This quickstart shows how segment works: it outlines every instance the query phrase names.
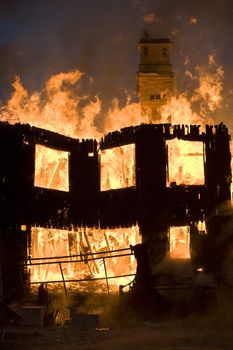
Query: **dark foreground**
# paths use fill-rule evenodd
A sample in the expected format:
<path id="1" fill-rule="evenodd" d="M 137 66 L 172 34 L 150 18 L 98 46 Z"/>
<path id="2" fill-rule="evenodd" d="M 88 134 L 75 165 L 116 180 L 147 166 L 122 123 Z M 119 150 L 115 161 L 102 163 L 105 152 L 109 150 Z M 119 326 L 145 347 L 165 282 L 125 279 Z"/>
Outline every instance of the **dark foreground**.
<path id="1" fill-rule="evenodd" d="M 208 350 L 233 349 L 233 334 L 232 327 L 223 328 L 220 323 L 211 326 L 201 325 L 175 324 L 144 323 L 129 327 L 110 329 L 88 330 L 84 331 L 76 330 L 69 326 L 45 328 L 46 327 L 36 328 L 9 328 L 1 329 L 1 335 L 0 348 L 8 350 L 74 350 L 76 349 L 87 350 L 143 350 Z"/>

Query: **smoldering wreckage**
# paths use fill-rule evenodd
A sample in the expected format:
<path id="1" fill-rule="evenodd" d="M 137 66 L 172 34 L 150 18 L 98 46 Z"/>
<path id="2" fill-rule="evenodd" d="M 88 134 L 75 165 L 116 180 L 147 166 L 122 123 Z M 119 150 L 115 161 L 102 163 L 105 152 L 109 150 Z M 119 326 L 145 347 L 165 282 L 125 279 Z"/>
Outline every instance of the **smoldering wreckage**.
<path id="1" fill-rule="evenodd" d="M 58 295 L 64 295 L 67 310 L 72 309 L 73 313 L 68 315 L 67 320 L 78 320 L 80 328 L 89 325 L 98 327 L 98 315 L 85 314 L 80 311 L 90 295 L 118 295 L 118 319 L 124 318 L 127 313 L 138 319 L 155 320 L 178 316 L 183 317 L 209 312 L 215 316 L 219 307 L 219 289 L 224 288 L 228 295 L 232 295 L 233 282 L 231 273 L 233 237 L 232 233 L 230 136 L 225 125 L 207 125 L 203 128 L 198 125 L 173 125 L 169 123 L 158 123 L 159 106 L 172 95 L 174 88 L 174 77 L 170 62 L 171 41 L 167 39 L 153 39 L 146 36 L 139 41 L 140 63 L 137 78 L 139 96 L 143 110 L 151 113 L 152 123 L 129 127 L 106 134 L 101 140 L 91 139 L 75 139 L 25 124 L 0 122 L 1 164 L 0 175 L 1 241 L 1 323 L 34 324 L 53 324 L 59 313 L 59 306 L 52 306 L 49 319 L 48 304 Z M 38 287 L 40 300 L 37 299 Z M 19 309 L 14 309 L 16 303 Z"/>

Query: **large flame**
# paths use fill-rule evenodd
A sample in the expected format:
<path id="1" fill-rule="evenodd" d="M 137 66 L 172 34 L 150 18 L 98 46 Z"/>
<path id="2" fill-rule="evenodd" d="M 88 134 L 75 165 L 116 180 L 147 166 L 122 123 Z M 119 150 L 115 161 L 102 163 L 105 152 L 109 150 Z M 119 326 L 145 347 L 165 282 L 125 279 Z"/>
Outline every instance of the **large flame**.
<path id="1" fill-rule="evenodd" d="M 35 186 L 40 187 L 58 190 L 65 191 L 69 191 L 69 176 L 68 163 L 69 153 L 63 151 L 52 149 L 38 144 L 36 145 L 35 162 L 35 177 L 34 182 Z"/>
<path id="2" fill-rule="evenodd" d="M 118 250 L 127 248 L 140 242 L 139 229 L 137 225 L 130 228 L 107 229 L 81 228 L 73 229 L 72 231 L 46 228 L 32 227 L 31 232 L 31 248 L 30 254 L 32 263 L 49 263 L 40 265 L 31 265 L 30 270 L 31 282 L 50 281 L 62 281 L 62 276 L 59 262 L 61 262 L 62 271 L 65 280 L 91 280 L 95 278 L 102 278 L 101 285 L 106 284 L 106 272 L 109 278 L 108 283 L 109 287 L 113 290 L 121 284 L 128 284 L 134 277 L 118 277 L 122 275 L 130 275 L 135 273 L 136 268 L 136 264 L 134 256 L 130 254 L 130 250 L 126 251 L 118 251 Z M 80 283 L 76 283 L 76 287 L 80 289 Z M 44 259 L 53 257 L 55 259 Z M 115 276 L 119 276 L 116 278 L 111 278 Z M 38 260 L 32 260 L 38 258 Z"/>
<path id="3" fill-rule="evenodd" d="M 149 114 L 141 115 L 140 103 L 133 102 L 129 95 L 125 106 L 121 107 L 118 99 L 113 100 L 109 109 L 104 113 L 102 102 L 96 93 L 95 97 L 82 92 L 82 80 L 86 75 L 77 70 L 66 73 L 60 73 L 53 76 L 47 81 L 41 91 L 36 91 L 30 94 L 23 85 L 20 78 L 16 78 L 13 84 L 14 90 L 10 99 L 0 110 L 0 120 L 14 124 L 18 122 L 23 123 L 57 132 L 75 138 L 98 138 L 107 132 L 129 126 L 150 122 Z M 186 76 L 196 82 L 196 87 L 191 93 L 185 92 L 172 97 L 161 109 L 161 123 L 172 122 L 172 124 L 198 124 L 202 126 L 207 123 L 213 123 L 212 114 L 222 103 L 223 81 L 224 72 L 222 67 L 217 65 L 215 55 L 210 53 L 208 64 L 196 68 L 195 72 L 186 71 Z M 42 257 L 78 254 L 82 252 L 93 252 L 111 250 L 140 242 L 137 226 L 130 229 L 108 230 L 81 229 L 71 232 L 59 230 L 36 228 L 32 228 L 32 257 Z M 203 151 L 197 142 L 174 141 L 168 144 L 169 149 L 175 156 L 169 156 L 169 183 L 174 182 L 178 184 L 198 184 L 204 182 L 203 163 Z M 106 190 L 131 186 L 135 186 L 135 174 L 134 145 L 110 150 L 102 151 L 101 158 L 101 189 Z M 67 179 L 68 169 L 67 154 L 36 145 L 36 162 L 35 185 L 43 187 L 68 191 L 69 185 Z M 105 274 L 102 259 L 95 263 L 63 263 L 63 271 L 66 279 L 77 279 L 87 276 L 101 277 Z M 170 256 L 174 258 L 181 257 L 189 258 L 189 233 L 187 228 L 170 228 Z M 58 265 L 41 265 L 31 268 L 31 281 L 61 280 L 61 272 Z M 135 271 L 135 264 L 130 257 L 126 259 L 122 258 L 106 259 L 108 273 L 113 276 L 128 271 Z M 197 166 L 191 167 L 194 158 Z M 117 280 L 124 285 L 125 281 Z M 182 161 L 177 163 L 179 156 Z"/>
<path id="4" fill-rule="evenodd" d="M 103 191 L 112 189 L 116 189 L 135 186 L 136 184 L 135 154 L 135 144 L 127 145 L 101 151 L 101 190 Z"/>
<path id="5" fill-rule="evenodd" d="M 112 100 L 110 108 L 105 112 L 100 99 L 97 94 L 91 97 L 88 93 L 83 93 L 82 84 L 84 78 L 88 79 L 85 74 L 77 70 L 69 72 L 57 74 L 48 79 L 41 91 L 35 91 L 30 94 L 23 85 L 19 77 L 16 78 L 13 84 L 13 92 L 5 107 L 0 110 L 0 120 L 8 121 L 12 123 L 21 122 L 53 131 L 72 137 L 79 138 L 88 138 L 99 137 L 105 133 L 125 127 L 150 122 L 149 113 L 142 116 L 141 112 L 140 103 L 132 101 L 131 96 L 126 95 L 126 105 L 121 107 L 118 98 Z M 207 64 L 196 67 L 195 73 L 186 70 L 186 76 L 196 82 L 196 88 L 191 92 L 182 93 L 172 97 L 161 109 L 161 119 L 159 122 L 165 122 L 170 121 L 174 124 L 202 124 L 212 122 L 212 114 L 220 105 L 222 101 L 223 83 L 224 72 L 223 67 L 218 65 L 216 58 L 214 53 L 210 53 Z"/>
<path id="6" fill-rule="evenodd" d="M 168 162 L 169 166 L 168 173 L 168 184 L 175 183 L 178 185 L 204 185 L 204 165 L 203 144 L 200 142 L 193 142 L 175 139 L 167 141 L 168 147 Z"/>
<path id="7" fill-rule="evenodd" d="M 218 65 L 216 59 L 215 54 L 211 53 L 208 57 L 208 63 L 201 66 L 197 66 L 194 73 L 188 70 L 184 73 L 190 79 L 195 82 L 196 86 L 192 91 L 186 91 L 176 95 L 171 98 L 166 105 L 162 106 L 161 111 L 161 122 L 165 122 L 170 121 L 174 124 L 198 124 L 202 126 L 205 124 L 214 122 L 213 113 L 220 107 L 223 100 L 223 85 L 224 71 L 223 67 Z"/>

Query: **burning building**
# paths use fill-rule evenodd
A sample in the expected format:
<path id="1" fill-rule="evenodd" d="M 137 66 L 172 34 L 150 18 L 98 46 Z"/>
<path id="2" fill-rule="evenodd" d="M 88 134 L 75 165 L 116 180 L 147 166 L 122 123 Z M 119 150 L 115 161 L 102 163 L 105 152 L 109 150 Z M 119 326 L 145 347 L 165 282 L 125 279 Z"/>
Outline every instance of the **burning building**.
<path id="1" fill-rule="evenodd" d="M 229 139 L 228 129 L 222 124 L 215 127 L 207 126 L 205 132 L 200 132 L 198 126 L 172 126 L 168 124 L 153 124 L 127 128 L 107 134 L 98 144 L 96 140 L 84 140 L 80 141 L 26 125 L 1 123 L 2 162 L 1 173 L 1 225 L 2 273 L 4 290 L 19 290 L 16 286 L 26 279 L 29 272 L 22 263 L 28 260 L 29 253 L 31 282 L 59 282 L 63 276 L 66 281 L 77 283 L 90 276 L 105 279 L 105 270 L 98 258 L 99 253 L 106 257 L 110 277 L 128 277 L 136 271 L 130 256 L 111 257 L 111 251 L 125 249 L 142 241 L 147 242 L 153 269 L 166 258 L 176 260 L 191 261 L 194 269 L 203 268 L 214 268 L 210 262 L 212 254 L 208 248 L 205 252 L 205 243 L 215 236 L 220 228 L 221 216 L 218 212 L 220 206 L 230 199 L 230 182 L 231 177 Z M 85 260 L 85 253 L 92 259 L 88 264 Z M 77 256 L 84 256 L 82 261 L 76 262 Z M 59 262 L 63 264 L 63 274 L 61 274 Z M 123 259 L 123 263 L 110 261 L 118 259 Z M 39 265 L 32 265 L 38 261 L 32 259 L 39 259 Z"/>
<path id="2" fill-rule="evenodd" d="M 231 169 L 230 138 L 227 127 L 222 124 L 214 126 L 208 125 L 202 130 L 199 125 L 143 124 L 108 133 L 101 140 L 72 138 L 25 124 L 1 122 L 0 127 L 1 159 L 1 218 L 1 254 L 2 294 L 9 299 L 23 294 L 29 285 L 33 286 L 45 282 L 52 286 L 62 285 L 65 290 L 87 289 L 96 284 L 100 288 L 109 292 L 118 286 L 129 284 L 135 276 L 136 264 L 132 252 L 142 241 L 148 254 L 151 283 L 155 285 L 194 282 L 197 271 L 206 271 L 214 277 L 218 276 L 223 261 L 225 246 L 224 241 L 216 247 L 216 238 L 221 235 L 226 217 L 221 208 L 230 201 Z M 149 111 L 152 121 L 159 121 L 159 109 L 174 92 L 174 77 L 170 62 L 170 40 L 156 40 L 145 37 L 139 43 L 141 59 L 138 75 L 138 89 L 143 111 Z M 136 284 L 144 281 L 136 275 Z"/>

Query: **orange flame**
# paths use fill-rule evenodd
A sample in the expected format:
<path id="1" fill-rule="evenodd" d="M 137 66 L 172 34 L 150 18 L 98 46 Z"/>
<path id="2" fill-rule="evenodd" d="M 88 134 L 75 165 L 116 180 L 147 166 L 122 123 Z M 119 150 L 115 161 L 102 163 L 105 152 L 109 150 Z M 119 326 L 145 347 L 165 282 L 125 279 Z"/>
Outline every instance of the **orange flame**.
<path id="1" fill-rule="evenodd" d="M 182 226 L 178 227 L 170 227 L 169 237 L 170 245 L 170 256 L 171 258 L 180 259 L 185 259 L 190 258 L 190 237 L 189 228 L 186 226 Z"/>
<path id="2" fill-rule="evenodd" d="M 53 264 L 37 265 L 31 265 L 30 272 L 31 282 L 46 281 L 62 281 L 61 271 L 58 262 L 62 263 L 62 269 L 65 280 L 74 280 L 99 278 L 103 278 L 102 284 L 105 283 L 105 276 L 106 278 L 105 267 L 106 267 L 107 276 L 110 277 L 123 275 L 134 274 L 136 269 L 135 257 L 131 255 L 125 256 L 125 251 L 117 252 L 118 257 L 110 257 L 115 255 L 113 251 L 129 247 L 129 245 L 134 245 L 140 242 L 139 229 L 137 225 L 130 228 L 107 229 L 103 230 L 91 228 L 80 228 L 72 231 L 32 227 L 32 233 L 31 258 L 42 258 L 55 257 L 51 259 L 38 260 L 37 262 L 54 262 Z M 126 284 L 134 278 L 130 277 L 124 277 L 109 279 L 109 286 L 114 290 L 121 284 Z M 79 255 L 83 256 L 83 260 L 77 262 L 77 257 L 72 257 L 72 255 Z M 87 252 L 89 257 L 98 257 L 98 259 L 92 260 L 87 260 Z M 100 255 L 95 255 L 95 253 L 103 253 Z M 57 258 L 64 256 L 69 258 Z M 105 261 L 102 260 L 105 255 Z M 77 283 L 75 288 L 79 287 Z"/>
<path id="3" fill-rule="evenodd" d="M 129 145 L 122 146 L 120 147 L 116 147 L 112 149 L 108 149 L 101 151 L 101 190 L 103 191 L 112 189 L 116 189 L 134 186 L 136 185 L 136 179 L 135 175 L 136 171 L 135 166 L 135 147 L 134 143 Z"/>
<path id="4" fill-rule="evenodd" d="M 92 98 L 87 95 L 78 93 L 81 81 L 84 74 L 77 70 L 72 72 L 56 74 L 49 79 L 41 91 L 36 91 L 31 94 L 25 89 L 17 76 L 13 85 L 14 91 L 6 106 L 0 109 L 0 120 L 7 121 L 13 124 L 17 122 L 25 123 L 60 133 L 71 137 L 98 138 L 104 133 L 124 127 L 150 122 L 149 114 L 141 115 L 140 103 L 134 103 L 128 96 L 126 106 L 120 107 L 117 99 L 113 100 L 111 106 L 105 115 L 101 116 L 101 123 L 97 126 L 96 120 L 102 112 L 102 103 L 98 96 Z M 215 55 L 210 54 L 208 64 L 196 69 L 196 76 L 187 70 L 186 75 L 198 83 L 198 87 L 194 90 L 191 99 L 186 92 L 172 97 L 161 109 L 161 123 L 171 122 L 175 124 L 198 124 L 202 126 L 206 123 L 212 122 L 212 114 L 220 105 L 222 101 L 223 83 L 224 72 L 222 67 L 217 65 Z M 175 156 L 170 156 L 169 164 L 170 174 L 169 184 L 174 181 L 178 184 L 196 184 L 203 181 L 202 149 L 194 142 L 190 142 L 187 151 L 187 142 L 175 141 L 168 145 Z M 115 152 L 114 149 L 102 152 L 101 186 L 103 190 L 126 187 L 135 185 L 134 150 L 123 147 Z M 35 186 L 47 187 L 68 191 L 68 186 L 66 178 L 67 170 L 67 158 L 63 157 L 64 153 L 56 154 L 57 159 L 55 160 L 55 154 L 45 155 L 44 149 L 37 145 L 37 151 L 42 154 L 37 156 L 37 161 L 35 180 Z M 59 230 L 32 229 L 32 257 L 45 257 L 51 254 L 58 255 L 69 254 L 67 234 Z M 135 238 L 138 234 L 138 228 L 133 228 L 128 231 L 121 230 L 113 234 L 109 231 L 87 229 L 89 235 L 93 241 L 90 245 L 95 252 L 97 245 L 105 244 L 104 233 L 118 246 L 127 246 L 132 237 L 133 244 L 140 242 Z M 182 236 L 181 240 L 187 249 L 188 241 L 187 232 L 181 228 L 175 229 L 170 231 L 170 246 L 171 252 L 176 251 L 176 241 Z M 42 269 L 32 271 L 32 280 L 36 281 L 45 278 L 57 278 L 56 273 L 60 276 L 60 272 Z M 75 251 L 80 251 L 84 240 L 83 231 L 80 229 L 72 235 L 77 238 L 81 237 Z M 50 175 L 47 177 L 42 174 L 42 168 L 40 164 L 46 162 L 45 158 L 50 158 L 54 160 L 46 165 Z M 66 272 L 68 277 L 75 276 L 78 267 L 67 265 Z M 109 263 L 114 274 L 117 268 L 125 270 L 126 265 Z M 118 244 L 121 236 L 128 237 L 125 241 Z M 197 166 L 192 168 L 190 164 L 194 158 Z M 182 159 L 181 165 L 177 163 L 177 156 Z M 94 268 L 90 267 L 93 274 L 98 275 Z M 83 269 L 80 273 L 84 275 L 88 272 Z M 171 256 L 176 256 L 181 253 L 171 253 Z M 185 258 L 190 256 L 186 249 Z M 196 103 L 199 103 L 199 110 L 196 110 Z M 51 180 L 51 173 L 54 173 L 54 179 Z M 190 22 L 196 25 L 196 19 Z M 119 162 L 119 151 L 122 158 Z M 100 274 L 104 271 L 99 267 Z M 116 167 L 111 166 L 115 161 Z M 187 66 L 189 61 L 185 60 Z M 92 237 L 96 237 L 98 242 Z"/>
<path id="5" fill-rule="evenodd" d="M 204 165 L 203 144 L 200 142 L 193 142 L 175 139 L 169 141 L 167 141 L 168 147 L 168 153 L 169 175 L 169 184 L 173 183 L 185 185 L 204 185 Z"/>
<path id="6" fill-rule="evenodd" d="M 61 151 L 52 149 L 41 145 L 36 145 L 35 162 L 35 180 L 34 182 L 35 186 L 40 187 L 58 190 L 65 191 L 69 191 L 68 160 L 68 156 L 69 156 L 68 152 Z"/>

